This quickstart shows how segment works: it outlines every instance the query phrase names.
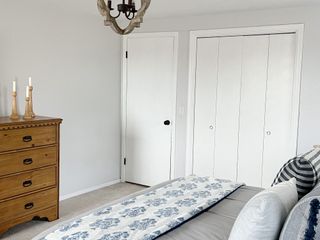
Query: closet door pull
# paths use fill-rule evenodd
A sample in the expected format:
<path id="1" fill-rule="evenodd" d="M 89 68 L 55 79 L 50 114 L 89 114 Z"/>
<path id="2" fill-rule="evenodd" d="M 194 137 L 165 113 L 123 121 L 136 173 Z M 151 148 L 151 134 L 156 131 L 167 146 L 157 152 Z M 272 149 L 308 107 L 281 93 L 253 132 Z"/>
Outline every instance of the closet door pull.
<path id="1" fill-rule="evenodd" d="M 271 131 L 267 131 L 266 134 L 270 136 L 272 133 Z"/>
<path id="2" fill-rule="evenodd" d="M 213 130 L 214 128 L 213 124 L 212 126 L 211 124 L 209 127 L 210 130 Z"/>

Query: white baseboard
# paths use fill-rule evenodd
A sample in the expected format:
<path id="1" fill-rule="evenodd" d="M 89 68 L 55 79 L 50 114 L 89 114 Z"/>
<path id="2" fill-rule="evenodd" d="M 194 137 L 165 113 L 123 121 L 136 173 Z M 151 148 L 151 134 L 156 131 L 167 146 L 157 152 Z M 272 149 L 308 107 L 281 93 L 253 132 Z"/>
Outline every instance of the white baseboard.
<path id="1" fill-rule="evenodd" d="M 119 183 L 120 183 L 121 180 L 120 179 L 116 180 L 102 184 L 98 185 L 88 188 L 69 194 L 65 194 L 67 195 L 60 196 L 60 201 L 62 201 L 71 198 L 87 193 L 100 189 L 106 187 Z"/>

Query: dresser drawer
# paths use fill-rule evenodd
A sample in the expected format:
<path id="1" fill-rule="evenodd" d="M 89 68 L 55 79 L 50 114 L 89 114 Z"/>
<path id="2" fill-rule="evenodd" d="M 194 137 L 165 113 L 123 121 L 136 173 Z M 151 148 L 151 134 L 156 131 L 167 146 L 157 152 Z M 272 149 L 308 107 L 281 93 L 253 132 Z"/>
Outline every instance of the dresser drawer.
<path id="1" fill-rule="evenodd" d="M 47 168 L 38 170 L 19 174 L 13 176 L 0 178 L 0 199 L 3 199 L 15 196 L 21 194 L 47 187 L 55 186 L 56 182 L 56 167 L 49 167 Z"/>
<path id="2" fill-rule="evenodd" d="M 56 147 L 49 147 L 41 149 L 33 150 L 29 150 L 21 152 L 6 154 L 0 155 L 0 176 L 11 174 L 43 167 L 46 166 L 53 165 L 57 163 L 57 151 Z"/>
<path id="3" fill-rule="evenodd" d="M 12 200 L 8 201 L 0 202 L 0 224 L 7 221 L 26 215 L 31 214 L 40 210 L 48 208 L 57 205 L 57 195 L 58 193 L 56 188 L 37 193 L 26 196 Z"/>
<path id="4" fill-rule="evenodd" d="M 0 131 L 0 152 L 20 149 L 29 148 L 37 146 L 41 146 L 51 144 L 56 144 L 56 126 L 49 126 L 47 127 L 26 128 L 20 129 L 8 130 Z"/>

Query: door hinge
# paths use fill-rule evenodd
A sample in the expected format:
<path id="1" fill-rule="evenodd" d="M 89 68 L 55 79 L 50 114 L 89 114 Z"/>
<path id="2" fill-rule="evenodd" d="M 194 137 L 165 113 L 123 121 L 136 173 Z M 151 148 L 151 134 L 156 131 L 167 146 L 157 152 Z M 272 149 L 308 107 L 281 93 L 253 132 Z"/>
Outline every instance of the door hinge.
<path id="1" fill-rule="evenodd" d="M 128 51 L 126 51 L 125 56 L 127 60 L 128 58 Z"/>
<path id="2" fill-rule="evenodd" d="M 125 159 L 124 157 L 124 165 L 126 165 L 127 161 L 126 157 Z"/>

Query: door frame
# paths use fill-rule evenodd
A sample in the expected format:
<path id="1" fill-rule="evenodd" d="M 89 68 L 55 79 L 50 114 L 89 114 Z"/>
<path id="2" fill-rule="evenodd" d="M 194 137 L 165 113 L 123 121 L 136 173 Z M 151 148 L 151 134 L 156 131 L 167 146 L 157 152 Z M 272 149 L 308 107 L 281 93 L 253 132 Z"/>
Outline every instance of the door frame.
<path id="1" fill-rule="evenodd" d="M 297 129 L 295 133 L 296 145 L 296 152 L 297 150 L 299 129 L 300 101 L 301 77 L 302 68 L 303 46 L 304 24 L 291 24 L 287 25 L 282 25 L 264 26 L 254 27 L 232 28 L 209 30 L 190 31 L 190 37 L 189 53 L 189 69 L 188 102 L 187 129 L 186 158 L 186 165 L 185 174 L 189 175 L 193 173 L 194 136 L 195 112 L 195 98 L 197 55 L 197 42 L 198 38 L 207 38 L 220 37 L 254 35 L 278 34 L 293 33 L 297 35 L 296 49 L 296 53 L 293 92 L 294 98 L 293 106 L 295 106 L 292 117 L 294 120 L 294 128 Z"/>
<path id="2" fill-rule="evenodd" d="M 171 134 L 171 143 L 170 166 L 170 179 L 174 178 L 175 151 L 176 131 L 176 122 L 177 86 L 178 60 L 178 32 L 157 32 L 155 33 L 136 33 L 128 35 L 122 37 L 122 49 L 121 66 L 122 64 L 121 81 L 121 174 L 121 182 L 126 182 L 126 173 L 124 161 L 126 157 L 126 140 L 127 118 L 127 111 L 126 113 L 127 105 L 127 67 L 128 69 L 126 54 L 128 50 L 128 40 L 134 38 L 145 38 L 149 37 L 151 38 L 158 37 L 156 38 L 168 37 L 173 39 L 174 43 L 174 57 L 173 80 L 174 78 L 172 89 L 173 87 L 173 104 L 172 108 L 173 110 L 171 120 L 171 125 L 172 129 Z M 130 52 L 128 55 L 130 58 Z"/>

